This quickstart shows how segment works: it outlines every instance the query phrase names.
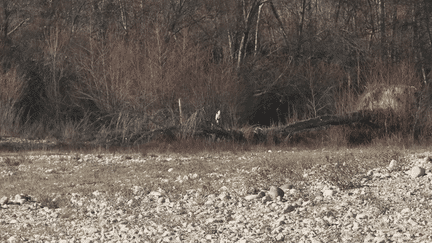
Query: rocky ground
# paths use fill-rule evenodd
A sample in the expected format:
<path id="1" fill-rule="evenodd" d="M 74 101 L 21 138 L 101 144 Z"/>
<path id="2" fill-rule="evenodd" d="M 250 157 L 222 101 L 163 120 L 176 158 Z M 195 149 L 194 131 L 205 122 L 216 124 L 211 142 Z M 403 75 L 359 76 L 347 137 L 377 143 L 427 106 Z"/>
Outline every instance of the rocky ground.
<path id="1" fill-rule="evenodd" d="M 319 178 L 321 166 L 314 167 L 304 173 L 305 180 L 297 183 L 289 183 L 268 188 L 260 188 L 253 194 L 248 194 L 242 191 L 241 172 L 237 178 L 225 178 L 221 175 L 214 177 L 215 183 L 219 180 L 229 181 L 231 186 L 222 186 L 217 193 L 203 196 L 199 190 L 191 189 L 177 200 L 170 201 L 168 196 L 163 190 L 147 192 L 140 186 L 133 186 L 130 198 L 119 197 L 113 198 L 104 192 L 94 191 L 86 196 L 78 194 L 64 195 L 71 205 L 64 208 L 56 208 L 41 207 L 41 203 L 30 195 L 0 195 L 0 242 L 7 242 L 324 242 L 432 242 L 432 179 L 430 153 L 408 154 L 403 165 L 398 161 L 389 161 L 388 168 L 376 168 L 353 178 L 354 188 L 342 190 Z M 191 174 L 177 180 L 193 179 L 199 175 Z M 84 155 L 88 158 L 94 155 Z M 4 177 L 9 175 L 0 173 Z"/>

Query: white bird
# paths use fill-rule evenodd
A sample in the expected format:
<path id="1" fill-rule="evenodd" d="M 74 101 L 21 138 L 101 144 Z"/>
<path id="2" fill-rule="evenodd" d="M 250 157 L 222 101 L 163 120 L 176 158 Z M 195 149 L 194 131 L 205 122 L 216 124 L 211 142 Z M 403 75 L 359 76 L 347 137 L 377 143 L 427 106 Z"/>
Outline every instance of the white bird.
<path id="1" fill-rule="evenodd" d="M 222 111 L 218 110 L 215 116 L 215 121 L 217 125 L 220 125 L 221 117 L 221 112 Z"/>

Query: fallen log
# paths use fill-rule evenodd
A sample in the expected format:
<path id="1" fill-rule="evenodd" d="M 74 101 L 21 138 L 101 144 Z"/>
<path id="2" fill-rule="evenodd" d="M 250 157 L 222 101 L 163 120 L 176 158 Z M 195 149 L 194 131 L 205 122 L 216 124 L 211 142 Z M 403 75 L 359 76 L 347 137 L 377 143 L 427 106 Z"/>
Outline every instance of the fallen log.
<path id="1" fill-rule="evenodd" d="M 276 132 L 282 136 L 286 137 L 293 133 L 300 132 L 304 130 L 308 130 L 316 128 L 331 126 L 342 125 L 346 125 L 359 122 L 361 123 L 370 124 L 372 119 L 374 118 L 376 113 L 371 111 L 360 111 L 341 115 L 327 115 L 318 117 L 289 124 L 281 128 L 275 128 Z"/>
<path id="2" fill-rule="evenodd" d="M 297 122 L 283 126 L 277 127 L 258 127 L 254 129 L 253 141 L 257 143 L 265 142 L 269 139 L 268 135 L 283 137 L 287 138 L 296 133 L 318 129 L 324 129 L 333 126 L 345 125 L 357 123 L 374 126 L 374 121 L 378 116 L 380 112 L 367 110 L 364 110 L 342 115 L 327 115 Z M 210 139 L 214 141 L 223 140 L 227 140 L 241 142 L 247 141 L 246 136 L 243 131 L 235 129 L 226 129 L 220 126 L 216 126 L 208 127 L 202 126 L 196 128 L 192 137 L 198 138 L 200 137 Z M 159 139 L 162 137 L 168 140 L 174 140 L 182 136 L 178 134 L 182 131 L 177 127 L 170 127 L 168 128 L 152 130 L 139 135 L 136 135 L 128 141 L 134 144 L 145 143 Z"/>

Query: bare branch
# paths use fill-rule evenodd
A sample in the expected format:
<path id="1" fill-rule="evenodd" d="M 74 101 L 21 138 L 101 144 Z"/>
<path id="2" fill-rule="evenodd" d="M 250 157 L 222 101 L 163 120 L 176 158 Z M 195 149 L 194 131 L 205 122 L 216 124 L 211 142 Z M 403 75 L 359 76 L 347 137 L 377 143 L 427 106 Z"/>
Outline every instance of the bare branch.
<path id="1" fill-rule="evenodd" d="M 30 20 L 30 18 L 28 18 L 26 19 L 21 21 L 21 23 L 20 23 L 10 31 L 7 33 L 7 36 L 11 35 L 11 34 L 17 30 L 17 29 Z"/>

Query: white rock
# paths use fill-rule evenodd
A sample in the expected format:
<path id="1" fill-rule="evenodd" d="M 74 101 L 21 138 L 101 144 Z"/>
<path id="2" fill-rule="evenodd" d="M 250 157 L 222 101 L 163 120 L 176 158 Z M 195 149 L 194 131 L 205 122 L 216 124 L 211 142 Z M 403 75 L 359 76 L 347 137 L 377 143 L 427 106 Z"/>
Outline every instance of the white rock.
<path id="1" fill-rule="evenodd" d="M 264 203 L 272 200 L 272 198 L 268 195 L 267 195 L 261 199 L 262 203 Z"/>
<path id="2" fill-rule="evenodd" d="M 217 197 L 220 199 L 224 201 L 227 200 L 231 199 L 230 195 L 228 194 L 230 193 L 223 191 L 225 192 L 223 192 Z"/>
<path id="3" fill-rule="evenodd" d="M 285 192 L 287 192 L 292 189 L 293 189 L 293 185 L 289 184 L 285 184 L 281 186 L 280 189 L 281 189 Z"/>
<path id="4" fill-rule="evenodd" d="M 210 198 L 203 204 L 208 205 L 213 205 L 214 204 L 214 200 L 211 198 Z"/>
<path id="5" fill-rule="evenodd" d="M 164 203 L 165 202 L 165 198 L 161 197 L 159 199 L 158 197 L 157 203 L 160 204 Z"/>
<path id="6" fill-rule="evenodd" d="M 245 196 L 244 199 L 248 201 L 254 200 L 258 198 L 258 195 L 247 195 L 249 196 Z"/>
<path id="7" fill-rule="evenodd" d="M 413 178 L 419 177 L 425 175 L 425 169 L 421 167 L 417 166 L 415 166 L 409 171 L 409 175 Z"/>
<path id="8" fill-rule="evenodd" d="M 289 192 L 290 195 L 294 195 L 298 193 L 298 190 L 294 188 L 292 189 L 290 189 Z"/>
<path id="9" fill-rule="evenodd" d="M 384 237 L 375 237 L 373 241 L 375 243 L 383 243 L 387 242 L 386 238 Z"/>
<path id="10" fill-rule="evenodd" d="M 279 241 L 283 241 L 285 237 L 284 234 L 280 233 L 276 236 L 276 240 Z"/>
<path id="11" fill-rule="evenodd" d="M 284 191 L 281 189 L 275 186 L 271 186 L 269 191 L 267 195 L 271 197 L 272 200 L 278 200 L 276 199 L 280 196 L 282 199 L 284 195 Z"/>
<path id="12" fill-rule="evenodd" d="M 222 186 L 219 190 L 220 191 L 228 191 L 229 190 L 226 186 Z"/>
<path id="13" fill-rule="evenodd" d="M 364 213 L 361 213 L 357 215 L 356 218 L 358 220 L 367 219 L 368 217 L 368 215 Z"/>
<path id="14" fill-rule="evenodd" d="M 8 238 L 7 242 L 10 243 L 14 243 L 19 241 L 14 237 L 16 236 L 10 236 L 12 237 Z"/>
<path id="15" fill-rule="evenodd" d="M 411 211 L 410 208 L 404 208 L 401 212 L 402 214 L 409 213 Z"/>
<path id="16" fill-rule="evenodd" d="M 389 171 L 393 171 L 393 170 L 397 169 L 398 164 L 396 160 L 392 160 L 389 165 L 388 168 Z"/>
<path id="17" fill-rule="evenodd" d="M 156 191 L 153 191 L 151 192 L 147 195 L 158 198 L 162 196 L 162 194 L 161 193 Z"/>
<path id="18" fill-rule="evenodd" d="M 360 226 L 358 222 L 353 222 L 352 229 L 353 230 L 355 231 L 358 230 Z"/>
<path id="19" fill-rule="evenodd" d="M 98 229 L 94 227 L 87 227 L 83 228 L 83 230 L 86 234 L 91 235 L 96 233 L 97 231 L 98 233 Z"/>
<path id="20" fill-rule="evenodd" d="M 1 198 L 0 199 L 0 205 L 7 204 L 9 200 L 8 197 L 4 196 Z"/>
<path id="21" fill-rule="evenodd" d="M 26 200 L 26 196 L 22 194 L 17 194 L 14 199 L 13 201 L 14 203 L 22 205 Z"/>
<path id="22" fill-rule="evenodd" d="M 287 213 L 291 212 L 295 210 L 295 206 L 291 205 L 288 205 L 284 207 L 283 212 L 283 213 Z"/>
<path id="23" fill-rule="evenodd" d="M 334 191 L 330 189 L 326 189 L 328 190 L 323 190 L 323 196 L 326 197 L 332 197 L 334 193 Z"/>

